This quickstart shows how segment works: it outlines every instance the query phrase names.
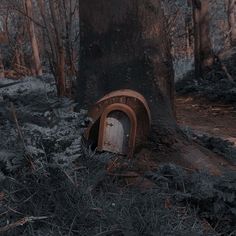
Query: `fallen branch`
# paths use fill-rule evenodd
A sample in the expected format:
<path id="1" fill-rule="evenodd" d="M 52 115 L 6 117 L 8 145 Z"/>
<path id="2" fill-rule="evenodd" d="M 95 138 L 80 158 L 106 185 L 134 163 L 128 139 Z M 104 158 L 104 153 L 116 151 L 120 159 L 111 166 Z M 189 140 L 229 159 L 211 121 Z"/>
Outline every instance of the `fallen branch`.
<path id="1" fill-rule="evenodd" d="M 97 234 L 94 236 L 105 236 L 122 234 L 122 230 L 116 229 L 115 230 L 105 231 Z"/>
<path id="2" fill-rule="evenodd" d="M 0 234 L 4 233 L 8 231 L 17 227 L 22 226 L 28 223 L 33 222 L 37 220 L 42 220 L 50 218 L 46 216 L 37 217 L 31 216 L 29 217 L 25 217 L 13 223 L 7 225 L 1 228 L 0 229 Z"/>
<path id="3" fill-rule="evenodd" d="M 15 85 L 19 83 L 23 83 L 21 82 L 11 82 L 13 83 L 4 84 L 0 84 L 0 89 L 3 88 L 9 87 Z"/>

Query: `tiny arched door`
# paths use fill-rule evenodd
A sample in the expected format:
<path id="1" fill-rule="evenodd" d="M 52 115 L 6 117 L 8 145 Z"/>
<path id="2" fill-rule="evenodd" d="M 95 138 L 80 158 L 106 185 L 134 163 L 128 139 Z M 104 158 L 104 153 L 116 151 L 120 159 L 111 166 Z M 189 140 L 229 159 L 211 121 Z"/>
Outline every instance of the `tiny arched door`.
<path id="1" fill-rule="evenodd" d="M 127 154 L 129 150 L 129 143 L 131 128 L 131 123 L 129 118 L 126 113 L 122 112 L 124 111 L 115 110 L 115 111 L 110 112 L 107 116 L 105 120 L 104 138 L 103 141 L 103 150 L 117 153 L 122 154 Z"/>

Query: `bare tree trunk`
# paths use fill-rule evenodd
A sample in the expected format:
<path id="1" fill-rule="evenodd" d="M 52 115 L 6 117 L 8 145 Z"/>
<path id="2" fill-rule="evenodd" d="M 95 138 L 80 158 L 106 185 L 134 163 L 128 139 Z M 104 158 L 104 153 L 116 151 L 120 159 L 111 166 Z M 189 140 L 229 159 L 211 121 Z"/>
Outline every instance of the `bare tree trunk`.
<path id="1" fill-rule="evenodd" d="M 37 0 L 38 6 L 41 14 L 42 20 L 44 26 L 43 37 L 45 44 L 45 51 L 47 55 L 51 70 L 55 78 L 57 84 L 58 94 L 60 96 L 69 96 L 71 88 L 72 81 L 77 74 L 76 66 L 74 64 L 76 58 L 73 58 L 74 54 L 79 47 L 76 43 L 79 37 L 79 26 L 77 22 L 79 22 L 79 13 L 78 15 L 79 1 L 77 0 L 72 0 L 68 1 L 64 0 L 57 1 L 53 0 Z"/>
<path id="2" fill-rule="evenodd" d="M 21 29 L 23 28 L 19 29 L 19 33 L 20 32 L 16 39 L 16 45 L 14 51 L 14 58 L 12 62 L 12 65 L 14 69 L 16 69 L 15 67 L 21 66 L 25 67 L 26 65 L 25 66 L 25 61 L 24 54 L 22 50 L 23 40 L 23 35 L 22 37 L 23 33 L 23 29 Z"/>
<path id="3" fill-rule="evenodd" d="M 29 26 L 29 30 L 31 43 L 33 53 L 34 63 L 36 75 L 42 76 L 42 67 L 40 57 L 38 44 L 35 32 L 34 22 L 33 21 L 29 19 L 28 21 Z M 32 0 L 25 0 L 25 6 L 27 15 L 31 18 L 33 17 Z"/>
<path id="4" fill-rule="evenodd" d="M 3 63 L 1 49 L 0 51 L 0 78 L 4 78 L 5 76 L 4 71 L 4 67 Z"/>
<path id="5" fill-rule="evenodd" d="M 14 54 L 15 52 L 14 57 L 13 65 L 16 64 L 16 65 L 25 67 L 24 53 L 22 52 L 21 48 L 16 48 Z"/>
<path id="6" fill-rule="evenodd" d="M 211 40 L 210 35 L 209 20 L 210 22 L 209 13 L 209 0 L 202 0 L 201 3 L 201 13 L 200 30 L 200 34 L 201 46 L 200 50 L 201 60 L 201 66 L 203 71 L 208 67 L 209 67 L 212 65 L 213 61 L 213 56 Z"/>
<path id="7" fill-rule="evenodd" d="M 194 50 L 195 64 L 195 72 L 196 78 L 202 77 L 205 71 L 212 65 L 213 61 L 213 55 L 211 41 L 210 37 L 209 22 L 209 0 L 193 0 L 192 5 L 193 3 L 193 10 L 194 32 L 194 42 L 195 46 Z"/>
<path id="8" fill-rule="evenodd" d="M 45 1 L 43 0 L 37 0 L 38 5 L 39 9 L 42 19 L 45 28 L 45 32 L 43 32 L 44 44 L 45 50 L 47 55 L 51 70 L 52 74 L 56 77 L 56 70 L 55 66 L 57 63 L 57 58 L 58 58 L 56 54 L 56 46 L 53 39 L 54 34 L 52 34 L 50 24 L 48 24 L 48 20 L 46 17 L 47 14 L 46 11 Z M 49 51 L 52 53 L 49 53 L 47 47 L 47 42 L 49 46 Z"/>
<path id="9" fill-rule="evenodd" d="M 56 9 L 54 0 L 49 0 L 50 12 L 51 13 L 53 26 L 55 33 L 56 55 L 57 53 L 56 63 L 55 68 L 56 66 L 57 85 L 58 89 L 58 95 L 61 96 L 65 96 L 66 94 L 66 87 L 65 68 L 65 50 L 62 38 L 62 27 L 59 22 L 59 17 L 58 6 Z"/>
<path id="10" fill-rule="evenodd" d="M 200 49 L 200 15 L 199 6 L 198 6 L 196 1 L 194 0 L 193 1 L 193 13 L 194 31 L 194 52 L 195 70 L 195 77 L 198 78 L 202 76 L 201 64 Z"/>
<path id="11" fill-rule="evenodd" d="M 59 57 L 57 70 L 58 80 L 58 95 L 61 96 L 65 96 L 66 94 L 66 87 L 65 70 L 65 51 L 63 47 L 59 49 Z"/>
<path id="12" fill-rule="evenodd" d="M 236 46 L 236 20 L 235 16 L 236 12 L 235 13 L 236 7 L 236 1 L 234 0 L 228 0 L 227 6 L 228 14 L 228 21 L 230 33 L 230 40 L 231 46 Z"/>

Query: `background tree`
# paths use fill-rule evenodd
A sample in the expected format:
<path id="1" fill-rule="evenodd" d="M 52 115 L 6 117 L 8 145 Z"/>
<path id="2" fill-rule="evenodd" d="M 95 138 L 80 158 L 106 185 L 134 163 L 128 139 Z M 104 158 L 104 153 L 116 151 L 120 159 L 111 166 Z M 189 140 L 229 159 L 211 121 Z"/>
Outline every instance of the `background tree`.
<path id="1" fill-rule="evenodd" d="M 196 78 L 202 77 L 204 72 L 208 68 L 212 65 L 213 61 L 213 53 L 210 36 L 209 21 L 209 0 L 193 0 L 192 3 L 193 14 L 194 28 L 194 42 L 195 40 L 194 47 L 195 69 L 195 74 Z"/>
<path id="2" fill-rule="evenodd" d="M 1 50 L 0 52 L 0 78 L 4 78 L 5 77 L 4 74 L 4 67 L 2 57 Z"/>
<path id="3" fill-rule="evenodd" d="M 36 72 L 37 76 L 42 74 L 42 67 L 44 67 L 45 72 L 49 72 L 54 75 L 56 82 L 58 94 L 60 96 L 71 96 L 72 81 L 75 81 L 78 74 L 79 28 L 79 0 L 73 0 L 68 1 L 64 0 L 39 0 L 31 1 L 33 0 L 16 1 L 11 0 L 5 1 L 1 4 L 1 16 L 5 17 L 6 32 L 8 36 L 11 55 L 9 60 L 11 65 L 9 67 L 18 73 L 19 76 L 32 75 Z M 33 56 L 33 60 L 31 60 L 31 53 Z"/>
<path id="4" fill-rule="evenodd" d="M 72 79 L 73 81 L 77 75 L 78 71 L 78 67 L 79 33 L 79 16 L 78 12 L 79 6 L 79 0 L 69 0 L 71 1 L 61 0 L 57 1 L 51 0 L 37 0 L 39 11 L 40 12 L 43 26 L 44 49 L 49 62 L 50 67 L 56 79 L 58 91 L 58 96 L 63 96 L 67 95 L 68 91 L 66 91 L 69 81 L 69 86 L 71 86 Z"/>
<path id="5" fill-rule="evenodd" d="M 34 60 L 35 74 L 41 76 L 42 74 L 42 67 L 39 53 L 39 49 L 37 40 L 35 31 L 34 22 L 32 21 L 33 15 L 33 11 L 32 0 L 25 0 L 24 5 L 25 3 L 25 8 L 26 14 L 29 19 L 27 19 L 28 25 L 29 33 L 31 44 L 33 55 Z"/>

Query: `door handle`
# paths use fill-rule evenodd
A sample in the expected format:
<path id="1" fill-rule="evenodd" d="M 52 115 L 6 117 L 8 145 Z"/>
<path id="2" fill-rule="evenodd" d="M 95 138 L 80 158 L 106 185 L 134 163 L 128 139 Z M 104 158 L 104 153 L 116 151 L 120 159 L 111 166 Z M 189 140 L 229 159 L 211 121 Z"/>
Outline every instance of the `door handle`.
<path id="1" fill-rule="evenodd" d="M 108 123 L 107 121 L 106 126 L 110 126 L 110 127 L 114 126 L 112 123 Z"/>

